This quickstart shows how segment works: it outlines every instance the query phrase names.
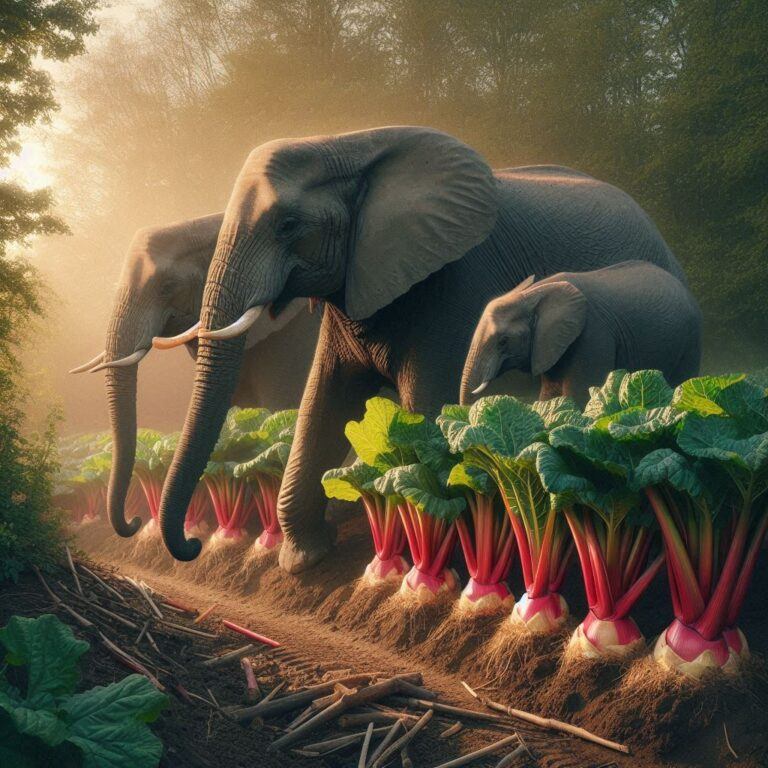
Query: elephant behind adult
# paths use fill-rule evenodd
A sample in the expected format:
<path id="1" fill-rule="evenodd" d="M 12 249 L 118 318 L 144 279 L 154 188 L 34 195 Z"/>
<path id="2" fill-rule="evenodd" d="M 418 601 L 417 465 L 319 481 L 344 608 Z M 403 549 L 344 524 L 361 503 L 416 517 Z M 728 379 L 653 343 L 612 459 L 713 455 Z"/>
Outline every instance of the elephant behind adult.
<path id="1" fill-rule="evenodd" d="M 133 237 L 126 256 L 109 325 L 104 352 L 74 372 L 105 369 L 108 406 L 113 436 L 113 459 L 107 499 L 108 514 L 114 529 L 121 536 L 132 536 L 138 529 L 141 519 L 125 520 L 124 509 L 135 458 L 137 425 L 136 406 L 137 370 L 140 361 L 152 347 L 153 338 L 179 334 L 170 343 L 159 340 L 161 346 L 174 346 L 185 343 L 194 359 L 197 348 L 197 331 L 185 332 L 198 321 L 206 276 L 215 248 L 223 214 L 218 213 L 164 226 L 140 229 Z M 275 319 L 265 312 L 249 330 L 242 368 L 233 392 L 227 398 L 227 404 L 281 409 L 298 406 L 316 345 L 320 321 L 317 315 L 309 314 L 306 301 L 291 302 Z"/>
<path id="2" fill-rule="evenodd" d="M 164 488 L 160 511 L 162 535 L 174 558 L 188 561 L 199 554 L 200 541 L 184 539 L 183 522 L 186 505 L 213 446 L 226 412 L 225 402 L 236 383 L 243 348 L 241 315 L 252 307 L 284 302 L 297 296 L 323 296 L 326 304 L 313 366 L 302 400 L 296 435 L 280 494 L 279 515 L 286 537 L 280 556 L 281 565 L 293 573 L 319 561 L 332 544 L 324 522 L 325 501 L 319 481 L 324 469 L 338 465 L 345 455 L 344 423 L 361 415 L 364 402 L 385 382 L 395 386 L 405 407 L 433 415 L 443 403 L 457 400 L 462 369 L 474 328 L 487 301 L 516 287 L 527 275 L 595 269 L 631 257 L 656 263 L 684 280 L 682 270 L 652 222 L 633 200 L 618 189 L 577 172 L 553 166 L 518 168 L 493 173 L 476 151 L 450 136 L 425 128 L 393 127 L 336 136 L 272 142 L 253 151 L 246 162 L 228 204 L 204 294 L 195 386 L 178 449 Z"/>

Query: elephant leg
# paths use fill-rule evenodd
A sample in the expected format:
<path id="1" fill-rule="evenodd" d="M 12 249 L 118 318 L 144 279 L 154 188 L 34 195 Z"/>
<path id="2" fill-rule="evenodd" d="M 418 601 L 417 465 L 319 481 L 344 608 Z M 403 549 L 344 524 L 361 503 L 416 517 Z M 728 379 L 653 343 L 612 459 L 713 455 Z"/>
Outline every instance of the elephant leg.
<path id="1" fill-rule="evenodd" d="M 326 555 L 333 545 L 333 534 L 324 517 L 327 501 L 321 483 L 322 474 L 327 470 L 341 465 L 350 448 L 344 434 L 345 422 L 362 416 L 366 399 L 376 394 L 382 382 L 378 374 L 368 369 L 343 361 L 321 337 L 302 399 L 293 445 L 282 483 L 278 501 L 278 517 L 285 536 L 279 555 L 280 566 L 290 573 L 298 573 L 314 565 Z"/>
<path id="2" fill-rule="evenodd" d="M 458 403 L 460 393 L 461 365 L 452 364 L 449 359 L 433 358 L 420 361 L 403 367 L 397 379 L 398 392 L 402 407 L 410 411 L 423 414 L 430 418 L 435 418 L 440 412 L 443 405 Z"/>

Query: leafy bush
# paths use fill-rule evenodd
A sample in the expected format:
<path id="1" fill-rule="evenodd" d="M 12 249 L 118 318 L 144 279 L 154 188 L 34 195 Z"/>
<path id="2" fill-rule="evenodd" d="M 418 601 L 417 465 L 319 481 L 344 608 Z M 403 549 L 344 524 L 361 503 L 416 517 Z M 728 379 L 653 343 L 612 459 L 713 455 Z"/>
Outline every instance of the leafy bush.
<path id="1" fill-rule="evenodd" d="M 146 724 L 155 720 L 168 701 L 143 675 L 131 675 L 107 686 L 98 686 L 81 693 L 75 693 L 78 676 L 78 661 L 89 648 L 89 644 L 75 638 L 71 630 L 52 615 L 44 615 L 36 619 L 14 616 L 0 632 L 0 644 L 4 649 L 5 674 L 0 680 L 0 764 L 22 768 L 43 768 L 52 765 L 92 768 L 152 768 L 159 763 L 162 745 Z"/>

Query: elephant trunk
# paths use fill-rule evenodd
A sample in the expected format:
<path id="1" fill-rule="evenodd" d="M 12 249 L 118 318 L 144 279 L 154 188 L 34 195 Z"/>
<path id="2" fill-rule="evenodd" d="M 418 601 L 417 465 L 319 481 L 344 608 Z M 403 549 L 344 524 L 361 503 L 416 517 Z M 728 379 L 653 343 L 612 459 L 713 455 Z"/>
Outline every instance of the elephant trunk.
<path id="1" fill-rule="evenodd" d="M 108 515 L 115 532 L 122 537 L 131 537 L 137 532 L 142 521 L 137 515 L 128 523 L 125 518 L 125 504 L 135 461 L 137 426 L 136 395 L 137 391 L 137 372 L 138 362 L 124 367 L 106 367 L 105 384 L 112 435 L 112 461 L 107 498 Z M 107 336 L 106 361 L 121 359 L 135 352 L 139 330 L 146 321 L 147 305 L 124 292 L 118 298 Z"/>
<path id="2" fill-rule="evenodd" d="M 108 515 L 112 527 L 119 536 L 129 538 L 137 532 L 141 524 L 141 519 L 137 515 L 128 523 L 125 518 L 125 504 L 132 475 L 135 458 L 137 429 L 136 406 L 137 374 L 137 364 L 122 368 L 106 368 L 106 389 L 108 408 L 112 430 L 112 462 L 108 487 L 107 504 Z"/>
<path id="3" fill-rule="evenodd" d="M 197 557 L 201 548 L 199 539 L 185 539 L 184 523 L 188 506 L 224 423 L 237 382 L 246 338 L 242 337 L 233 339 L 199 339 L 194 387 L 180 440 L 164 485 L 159 512 L 160 525 L 164 541 L 171 555 L 178 560 L 189 561 Z M 244 292 L 241 286 L 232 285 L 232 277 L 226 274 L 226 255 L 219 252 L 231 248 L 218 249 L 210 270 L 204 298 L 201 325 L 202 329 L 216 329 L 226 327 L 239 318 L 243 310 L 243 303 L 238 297 Z"/>
<path id="4" fill-rule="evenodd" d="M 467 356 L 462 375 L 460 389 L 460 404 L 467 405 L 472 402 L 473 396 L 480 395 L 489 383 L 495 378 L 498 373 L 500 362 L 495 354 L 489 352 L 483 343 L 474 338 Z"/>

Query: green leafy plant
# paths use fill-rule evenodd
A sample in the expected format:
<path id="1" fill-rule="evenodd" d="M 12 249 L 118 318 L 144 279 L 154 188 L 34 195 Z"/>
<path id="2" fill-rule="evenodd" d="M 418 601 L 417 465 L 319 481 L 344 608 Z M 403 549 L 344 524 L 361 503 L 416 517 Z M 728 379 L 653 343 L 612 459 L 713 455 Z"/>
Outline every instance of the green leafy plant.
<path id="1" fill-rule="evenodd" d="M 498 488 L 515 535 L 526 591 L 513 608 L 512 620 L 535 632 L 551 632 L 561 625 L 567 615 L 567 605 L 559 593 L 573 547 L 568 539 L 565 521 L 542 484 L 536 466 L 538 447 L 546 437 L 548 426 L 578 421 L 582 418 L 571 402 L 564 399 L 529 406 L 513 397 L 493 396 L 480 399 L 468 411 L 450 406 L 445 408 L 437 421 L 453 452 L 461 456 L 465 465 L 485 472 L 492 478 Z"/>
<path id="2" fill-rule="evenodd" d="M 661 439 L 674 424 L 667 405 L 673 394 L 658 371 L 646 371 L 630 374 L 620 370 L 611 374 L 603 386 L 592 390 L 585 412 L 590 417 L 588 423 L 557 426 L 549 432 L 549 445 L 539 445 L 536 466 L 545 488 L 551 493 L 567 520 L 578 554 L 589 612 L 572 636 L 570 648 L 588 657 L 626 655 L 642 647 L 644 638 L 629 612 L 663 567 L 664 557 L 660 554 L 650 559 L 655 533 L 653 517 L 643 506 L 643 498 L 637 489 L 632 488 L 634 467 L 638 459 L 637 441 L 642 452 L 650 439 Z M 666 407 L 666 419 L 658 410 Z"/>
<path id="3" fill-rule="evenodd" d="M 42 768 L 53 765 L 93 768 L 152 768 L 160 762 L 162 744 L 146 725 L 155 720 L 167 703 L 167 697 L 161 693 L 142 675 L 131 675 L 107 686 L 98 686 L 81 693 L 76 693 L 79 660 L 89 648 L 88 643 L 75 638 L 71 630 L 51 614 L 34 619 L 14 616 L 0 632 L 0 644 L 4 650 L 4 674 L 0 679 L 0 764 L 22 768 Z"/>
<path id="4" fill-rule="evenodd" d="M 768 527 L 766 496 L 768 489 L 768 401 L 764 387 L 743 375 L 718 377 L 703 377 L 684 382 L 669 400 L 675 411 L 674 441 L 668 445 L 651 445 L 636 468 L 635 485 L 644 489 L 656 516 L 664 540 L 675 620 L 658 640 L 654 654 L 661 665 L 695 678 L 712 669 L 736 670 L 739 659 L 749 654 L 746 640 L 738 627 L 738 620 Z"/>
<path id="5" fill-rule="evenodd" d="M 270 551 L 280 546 L 283 540 L 283 535 L 277 515 L 277 504 L 280 487 L 291 449 L 298 415 L 298 410 L 284 410 L 275 413 L 264 419 L 256 433 L 259 441 L 253 448 L 259 451 L 255 457 L 234 467 L 233 474 L 236 479 L 245 479 L 250 484 L 257 513 L 262 524 L 262 531 L 255 544 L 258 549 Z"/>

